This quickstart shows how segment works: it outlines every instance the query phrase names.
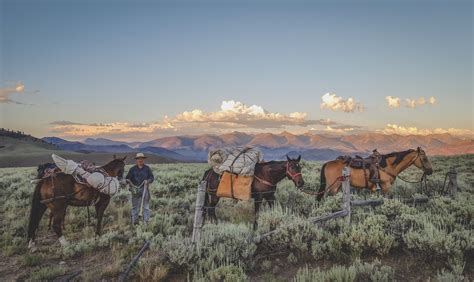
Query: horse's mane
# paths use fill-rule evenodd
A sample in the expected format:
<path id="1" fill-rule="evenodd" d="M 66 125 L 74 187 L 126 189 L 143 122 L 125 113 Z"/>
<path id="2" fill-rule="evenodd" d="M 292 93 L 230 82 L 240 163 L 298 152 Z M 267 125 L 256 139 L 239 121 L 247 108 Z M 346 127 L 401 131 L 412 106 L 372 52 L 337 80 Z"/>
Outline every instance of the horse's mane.
<path id="1" fill-rule="evenodd" d="M 414 152 L 414 150 L 413 149 L 409 149 L 409 150 L 397 152 L 394 152 L 387 154 L 382 155 L 381 158 L 380 164 L 382 167 L 386 167 L 387 165 L 387 159 L 391 157 L 396 157 L 393 163 L 393 165 L 397 165 L 399 163 L 410 153 Z"/>

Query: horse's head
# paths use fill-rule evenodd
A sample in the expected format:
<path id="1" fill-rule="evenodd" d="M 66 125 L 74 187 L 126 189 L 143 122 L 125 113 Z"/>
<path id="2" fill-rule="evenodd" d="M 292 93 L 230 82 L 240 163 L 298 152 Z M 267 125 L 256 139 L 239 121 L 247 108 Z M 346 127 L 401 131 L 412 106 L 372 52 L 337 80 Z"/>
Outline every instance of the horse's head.
<path id="1" fill-rule="evenodd" d="M 422 170 L 423 170 L 426 175 L 431 175 L 433 172 L 432 166 L 424 150 L 419 147 L 417 149 L 417 153 L 418 155 L 414 163 L 413 164 L 418 168 Z"/>
<path id="2" fill-rule="evenodd" d="M 117 158 L 114 154 L 114 159 L 108 163 L 103 167 L 109 174 L 111 176 L 117 177 L 120 181 L 123 177 L 123 176 L 125 169 L 125 162 L 126 156 L 122 158 Z"/>
<path id="3" fill-rule="evenodd" d="M 296 187 L 300 188 L 304 185 L 304 181 L 301 173 L 302 169 L 301 164 L 300 166 L 301 155 L 300 155 L 295 159 L 291 159 L 291 158 L 287 156 L 287 161 L 286 174 L 288 178 L 288 179 L 292 180 Z"/>

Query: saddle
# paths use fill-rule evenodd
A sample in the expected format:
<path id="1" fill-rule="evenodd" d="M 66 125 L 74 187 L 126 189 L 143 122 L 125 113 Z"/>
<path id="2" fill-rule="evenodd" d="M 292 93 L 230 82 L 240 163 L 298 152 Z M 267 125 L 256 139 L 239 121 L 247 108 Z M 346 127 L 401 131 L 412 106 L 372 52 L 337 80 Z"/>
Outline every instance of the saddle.
<path id="1" fill-rule="evenodd" d="M 357 155 L 354 157 L 352 157 L 347 155 L 345 156 L 341 156 L 337 157 L 337 160 L 343 160 L 345 164 L 352 168 L 359 169 L 365 169 L 372 165 L 372 159 L 369 157 L 365 158 L 361 158 L 363 157 Z"/>

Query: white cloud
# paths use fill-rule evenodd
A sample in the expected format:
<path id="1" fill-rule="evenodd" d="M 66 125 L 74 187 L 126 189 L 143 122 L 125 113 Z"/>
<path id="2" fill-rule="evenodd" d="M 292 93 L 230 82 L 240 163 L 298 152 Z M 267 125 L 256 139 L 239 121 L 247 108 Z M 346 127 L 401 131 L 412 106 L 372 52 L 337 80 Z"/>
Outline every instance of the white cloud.
<path id="1" fill-rule="evenodd" d="M 12 95 L 23 94 L 34 94 L 39 92 L 38 90 L 32 91 L 27 91 L 26 92 L 24 83 L 20 82 L 15 82 L 17 83 L 9 83 L 11 84 L 5 87 L 1 88 L 0 89 L 0 103 L 9 103 L 25 105 L 27 104 L 20 102 L 10 99 L 11 94 Z"/>
<path id="2" fill-rule="evenodd" d="M 397 97 L 387 96 L 385 98 L 387 102 L 389 108 L 399 108 L 400 106 L 400 98 Z"/>
<path id="3" fill-rule="evenodd" d="M 336 96 L 336 94 L 330 93 L 326 93 L 320 98 L 322 98 L 322 102 L 320 106 L 323 109 L 329 109 L 335 111 L 343 111 L 347 113 L 352 113 L 356 111 L 361 111 L 361 113 L 364 109 L 363 105 L 361 103 L 357 102 L 352 98 L 349 98 L 346 100 L 339 96 Z"/>
<path id="4" fill-rule="evenodd" d="M 436 102 L 436 98 L 432 96 L 430 97 L 428 102 L 430 103 L 428 104 L 434 105 Z"/>
<path id="5" fill-rule="evenodd" d="M 229 101 L 223 101 L 219 110 L 211 112 L 207 112 L 197 109 L 183 112 L 173 117 L 166 116 L 160 121 L 147 123 L 135 124 L 123 122 L 116 122 L 101 124 L 85 124 L 68 121 L 58 121 L 51 123 L 53 132 L 62 136 L 75 137 L 82 137 L 102 135 L 112 136 L 116 135 L 125 136 L 131 136 L 135 134 L 156 134 L 154 135 L 173 133 L 179 132 L 180 134 L 201 133 L 208 131 L 224 131 L 229 130 L 254 131 L 271 129 L 304 128 L 311 126 L 346 126 L 327 119 L 308 119 L 306 113 L 300 112 L 294 112 L 287 114 L 266 111 L 263 107 L 255 105 L 249 105 L 236 101 L 231 100 Z"/>
<path id="6" fill-rule="evenodd" d="M 436 101 L 435 97 L 431 96 L 432 97 L 428 98 L 428 102 L 425 98 L 426 97 L 421 97 L 414 99 L 409 98 L 405 99 L 406 104 L 405 105 L 406 107 L 411 108 L 416 108 L 419 106 L 421 106 L 427 104 L 433 105 L 437 102 Z"/>
<path id="7" fill-rule="evenodd" d="M 405 104 L 404 102 L 405 107 L 414 109 L 420 106 L 427 105 L 434 105 L 436 102 L 436 98 L 432 96 L 428 98 L 423 97 L 415 98 L 405 98 Z M 387 102 L 388 107 L 391 108 L 399 108 L 401 104 L 401 100 L 399 97 L 387 96 L 385 98 Z"/>
<path id="8" fill-rule="evenodd" d="M 431 129 L 420 129 L 416 127 L 410 127 L 402 126 L 394 124 L 387 124 L 385 128 L 379 131 L 385 134 L 413 135 L 420 135 L 439 134 L 443 134 L 447 133 L 458 136 L 474 137 L 474 131 L 467 129 L 448 128 L 448 129 L 439 128 Z"/>

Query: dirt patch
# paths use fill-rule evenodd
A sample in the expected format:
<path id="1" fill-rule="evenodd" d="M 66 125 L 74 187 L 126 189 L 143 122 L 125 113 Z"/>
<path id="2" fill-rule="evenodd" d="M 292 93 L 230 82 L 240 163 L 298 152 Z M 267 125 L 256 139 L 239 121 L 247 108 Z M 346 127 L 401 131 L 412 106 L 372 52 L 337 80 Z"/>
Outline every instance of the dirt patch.
<path id="1" fill-rule="evenodd" d="M 395 280 L 400 281 L 427 281 L 427 278 L 436 276 L 445 266 L 439 261 L 435 261 L 421 257 L 399 250 L 393 250 L 390 254 L 383 256 L 368 255 L 361 257 L 361 261 L 366 262 L 372 262 L 377 258 L 383 265 L 391 266 L 395 273 Z M 271 262 L 269 269 L 256 269 L 252 272 L 248 274 L 251 281 L 289 281 L 293 279 L 299 269 L 306 266 L 310 269 L 320 268 L 322 270 L 326 270 L 336 265 L 342 265 L 347 266 L 351 264 L 350 262 L 344 262 L 332 260 L 323 260 L 315 261 L 311 259 L 293 264 L 288 262 L 287 258 L 290 252 L 281 252 L 275 254 L 262 257 L 262 258 Z M 471 253 L 466 256 L 466 263 L 463 274 L 471 281 L 474 277 L 473 267 L 474 265 L 474 257 Z"/>

